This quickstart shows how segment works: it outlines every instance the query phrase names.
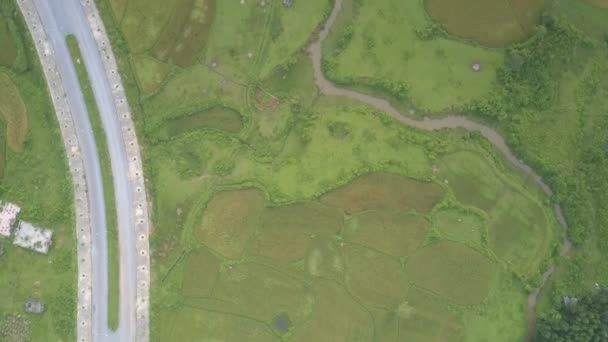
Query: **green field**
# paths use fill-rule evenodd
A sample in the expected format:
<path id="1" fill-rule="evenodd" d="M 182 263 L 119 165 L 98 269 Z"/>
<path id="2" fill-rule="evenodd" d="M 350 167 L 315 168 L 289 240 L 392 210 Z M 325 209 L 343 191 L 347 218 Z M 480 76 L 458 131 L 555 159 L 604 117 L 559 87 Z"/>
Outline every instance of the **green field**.
<path id="1" fill-rule="evenodd" d="M 15 27 L 10 27 L 11 23 L 11 20 L 7 20 L 3 14 L 0 18 L 0 46 L 2 46 L 2 50 L 0 53 L 0 65 L 7 67 L 11 67 L 15 61 L 17 57 L 18 52 L 16 43 L 14 39 L 14 35 L 13 31 Z"/>
<path id="2" fill-rule="evenodd" d="M 76 304 L 76 243 L 74 231 L 72 196 L 72 187 L 58 124 L 46 87 L 46 83 L 26 27 L 13 0 L 0 3 L 0 43 L 3 49 L 0 54 L 0 98 L 2 136 L 1 151 L 3 176 L 0 182 L 1 200 L 12 202 L 22 207 L 20 218 L 53 230 L 53 242 L 48 255 L 37 254 L 14 246 L 9 239 L 0 238 L 5 253 L 0 257 L 0 341 L 69 341 L 75 339 Z M 40 299 L 46 306 L 45 314 L 38 316 L 24 313 L 23 306 L 28 298 Z M 8 27 L 13 39 L 19 39 L 10 44 L 6 43 L 4 27 Z M 13 53 L 14 61 L 4 64 L 6 53 Z M 14 46 L 18 53 L 10 52 Z"/>
<path id="3" fill-rule="evenodd" d="M 344 1 L 344 9 L 324 45 L 323 67 L 327 76 L 339 85 L 386 97 L 410 115 L 465 111 L 496 127 L 518 154 L 540 172 L 556 193 L 550 200 L 532 181 L 514 169 L 479 135 L 453 130 L 427 133 L 401 126 L 379 111 L 351 100 L 321 96 L 315 86 L 309 58 L 301 50 L 332 7 L 328 1 L 296 1 L 289 9 L 279 1 L 185 1 L 155 2 L 106 0 L 100 2 L 123 73 L 142 145 L 153 208 L 152 341 L 178 340 L 387 341 L 520 341 L 527 333 L 527 294 L 540 284 L 540 276 L 560 251 L 561 231 L 552 209 L 553 202 L 563 203 L 572 238 L 583 246 L 571 259 L 561 259 L 554 287 L 542 293 L 539 312 L 549 312 L 563 293 L 587 291 L 594 282 L 607 283 L 608 264 L 601 259 L 603 210 L 605 192 L 593 190 L 603 180 L 605 140 L 606 81 L 599 76 L 607 72 L 606 14 L 598 7 L 575 1 L 508 1 L 447 3 L 440 1 Z M 186 50 L 177 49 L 188 29 L 199 36 Z M 202 8 L 200 20 L 194 23 L 185 9 Z M 463 8 L 476 7 L 463 19 Z"/>

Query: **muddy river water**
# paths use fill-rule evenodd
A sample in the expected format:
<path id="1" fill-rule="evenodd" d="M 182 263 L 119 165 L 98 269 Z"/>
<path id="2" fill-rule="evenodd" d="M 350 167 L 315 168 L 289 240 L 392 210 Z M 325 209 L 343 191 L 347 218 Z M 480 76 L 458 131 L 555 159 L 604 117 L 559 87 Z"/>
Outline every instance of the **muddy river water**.
<path id="1" fill-rule="evenodd" d="M 551 189 L 533 169 L 521 160 L 517 158 L 504 139 L 497 131 L 490 127 L 460 115 L 448 115 L 444 117 L 433 119 L 427 118 L 420 120 L 404 115 L 386 100 L 348 89 L 340 88 L 326 78 L 321 69 L 322 43 L 328 35 L 334 23 L 342 8 L 342 0 L 335 0 L 333 9 L 324 26 L 319 33 L 318 38 L 307 48 L 313 64 L 315 83 L 323 95 L 346 97 L 362 102 L 386 113 L 403 124 L 419 129 L 429 131 L 444 129 L 457 128 L 478 132 L 486 138 L 514 166 L 533 180 L 547 196 L 551 197 L 553 193 Z M 552 265 L 543 274 L 543 281 L 540 288 L 531 293 L 528 298 L 528 340 L 534 335 L 536 319 L 535 312 L 538 294 L 546 285 L 549 278 L 556 271 L 556 266 Z M 563 214 L 562 209 L 559 204 L 554 204 L 553 208 L 558 221 L 563 229 L 563 249 L 560 256 L 568 255 L 572 249 L 572 244 L 567 236 L 568 226 Z"/>

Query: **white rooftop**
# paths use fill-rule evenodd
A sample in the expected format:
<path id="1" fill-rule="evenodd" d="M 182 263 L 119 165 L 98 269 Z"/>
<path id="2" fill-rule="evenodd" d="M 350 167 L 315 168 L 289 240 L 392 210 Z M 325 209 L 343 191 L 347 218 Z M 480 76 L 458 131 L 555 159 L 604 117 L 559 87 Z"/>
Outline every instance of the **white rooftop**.
<path id="1" fill-rule="evenodd" d="M 20 211 L 19 207 L 11 203 L 5 202 L 0 202 L 0 235 L 7 237 L 11 235 L 12 228 Z"/>
<path id="2" fill-rule="evenodd" d="M 21 221 L 15 233 L 14 240 L 15 245 L 41 253 L 47 254 L 52 241 L 52 231 L 35 226 L 30 223 L 23 221 Z"/>

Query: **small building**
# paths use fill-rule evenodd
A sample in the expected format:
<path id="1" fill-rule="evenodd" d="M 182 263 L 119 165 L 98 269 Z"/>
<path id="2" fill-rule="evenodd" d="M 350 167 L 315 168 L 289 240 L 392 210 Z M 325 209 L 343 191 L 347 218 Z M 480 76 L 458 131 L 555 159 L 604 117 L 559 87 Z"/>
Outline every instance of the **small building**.
<path id="1" fill-rule="evenodd" d="M 283 0 L 282 2 L 285 7 L 291 7 L 293 4 L 294 0 Z"/>
<path id="2" fill-rule="evenodd" d="M 10 237 L 13 227 L 17 219 L 17 217 L 21 209 L 17 206 L 11 203 L 5 202 L 0 202 L 0 236 Z"/>
<path id="3" fill-rule="evenodd" d="M 43 313 L 45 309 L 45 307 L 43 303 L 39 301 L 33 299 L 29 299 L 25 302 L 24 307 L 24 309 L 26 313 L 38 314 L 39 315 Z"/>
<path id="4" fill-rule="evenodd" d="M 20 221 L 19 225 L 14 234 L 14 244 L 18 246 L 38 252 L 38 253 L 47 254 L 52 241 L 52 231 L 35 226 L 30 223 L 24 221 Z"/>

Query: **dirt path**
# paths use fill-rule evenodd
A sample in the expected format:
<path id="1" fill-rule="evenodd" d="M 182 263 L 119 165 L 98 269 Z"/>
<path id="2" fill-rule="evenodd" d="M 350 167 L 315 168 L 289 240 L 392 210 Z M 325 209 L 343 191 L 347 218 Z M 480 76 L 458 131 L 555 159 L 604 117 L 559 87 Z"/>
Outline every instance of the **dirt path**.
<path id="1" fill-rule="evenodd" d="M 551 197 L 553 193 L 550 188 L 532 168 L 517 158 L 506 143 L 504 138 L 494 129 L 459 115 L 449 115 L 442 118 L 417 120 L 402 114 L 386 100 L 351 90 L 337 87 L 334 83 L 325 78 L 321 68 L 322 44 L 328 35 L 342 7 L 342 0 L 335 0 L 335 5 L 318 38 L 309 46 L 308 51 L 313 64 L 315 82 L 323 95 L 347 97 L 364 103 L 374 107 L 386 113 L 403 124 L 419 129 L 429 131 L 450 128 L 461 128 L 471 131 L 477 131 L 492 143 L 503 155 L 508 161 L 528 176 L 532 178 L 547 196 Z M 528 311 L 529 335 L 532 336 L 534 332 L 536 319 L 535 311 L 538 293 L 546 285 L 547 281 L 557 268 L 553 264 L 543 275 L 543 282 L 540 288 L 528 296 Z M 562 256 L 568 255 L 572 249 L 572 244 L 567 236 L 568 226 L 560 206 L 555 203 L 554 210 L 557 218 L 563 229 L 564 234 Z"/>

